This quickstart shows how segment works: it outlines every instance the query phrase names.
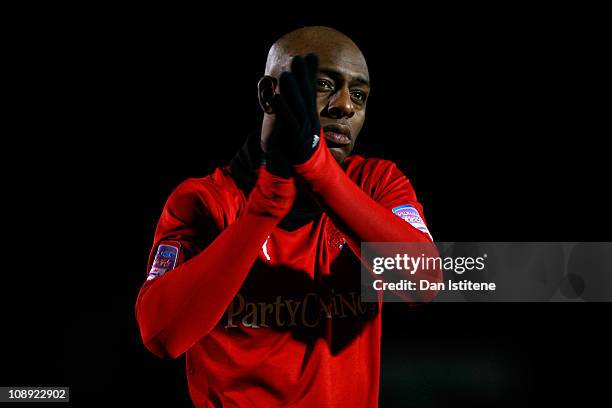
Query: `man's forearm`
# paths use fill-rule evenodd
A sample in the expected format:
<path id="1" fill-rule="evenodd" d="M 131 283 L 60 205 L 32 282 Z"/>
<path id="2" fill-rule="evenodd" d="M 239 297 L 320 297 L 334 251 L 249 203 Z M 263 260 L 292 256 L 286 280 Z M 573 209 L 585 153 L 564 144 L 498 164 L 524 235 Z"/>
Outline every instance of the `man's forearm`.
<path id="1" fill-rule="evenodd" d="M 362 242 L 431 242 L 429 236 L 410 225 L 376 202 L 371 198 L 344 173 L 329 151 L 323 139 L 320 146 L 310 160 L 303 164 L 294 167 L 296 174 L 305 181 L 318 201 L 325 207 L 329 214 L 335 221 L 340 223 L 339 227 L 358 245 Z"/>
<path id="2" fill-rule="evenodd" d="M 190 260 L 164 275 L 145 283 L 138 297 L 136 312 L 143 340 L 151 352 L 161 357 L 177 357 L 188 349 L 197 341 L 213 329 L 240 288 L 254 262 L 261 247 L 272 230 L 288 212 L 295 198 L 295 189 L 294 180 L 277 177 L 262 169 L 255 187 L 251 193 L 244 213 L 231 225 L 223 231 L 219 235 L 208 247 Z"/>
<path id="3" fill-rule="evenodd" d="M 329 216 L 345 234 L 350 248 L 357 256 L 361 257 L 361 242 L 427 243 L 432 242 L 428 234 L 414 227 L 379 204 L 370 197 L 348 177 L 335 160 L 329 151 L 323 139 L 322 145 L 308 162 L 294 167 L 297 174 L 307 183 L 315 197 L 325 208 Z M 411 294 L 397 293 L 398 296 L 408 302 L 418 301 L 427 302 L 434 298 L 437 291 L 421 291 Z M 423 254 L 430 256 L 438 256 L 435 245 L 406 246 L 406 251 L 416 251 L 415 256 Z M 436 268 L 418 271 L 419 278 L 426 278 L 432 282 L 440 282 L 443 274 Z M 411 280 L 415 277 L 409 274 L 405 277 Z M 371 266 L 366 263 L 366 267 L 371 270 Z"/>

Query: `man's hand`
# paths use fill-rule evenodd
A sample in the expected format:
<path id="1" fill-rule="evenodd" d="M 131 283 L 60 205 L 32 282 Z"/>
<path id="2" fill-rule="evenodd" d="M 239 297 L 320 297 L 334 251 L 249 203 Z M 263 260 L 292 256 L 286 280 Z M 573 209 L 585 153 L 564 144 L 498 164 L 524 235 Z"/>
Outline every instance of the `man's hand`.
<path id="1" fill-rule="evenodd" d="M 291 165 L 285 152 L 284 149 L 279 146 L 280 142 L 280 135 L 272 134 L 270 140 L 267 145 L 264 155 L 264 161 L 266 170 L 276 176 L 288 179 L 291 177 Z"/>
<path id="2" fill-rule="evenodd" d="M 272 100 L 272 104 L 275 114 L 275 124 L 270 143 L 272 151 L 283 151 L 291 166 L 305 163 L 314 153 L 321 137 L 321 130 L 316 102 L 316 80 L 318 69 L 318 57 L 311 53 L 304 58 L 300 56 L 294 57 L 291 64 L 291 72 L 283 72 L 280 77 L 280 94 L 275 95 Z"/>

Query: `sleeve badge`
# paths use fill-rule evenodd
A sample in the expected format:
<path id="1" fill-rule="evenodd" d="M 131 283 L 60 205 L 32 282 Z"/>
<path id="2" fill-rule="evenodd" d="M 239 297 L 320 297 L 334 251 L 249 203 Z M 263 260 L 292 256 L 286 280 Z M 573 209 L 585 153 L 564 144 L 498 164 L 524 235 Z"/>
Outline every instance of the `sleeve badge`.
<path id="1" fill-rule="evenodd" d="M 147 280 L 151 280 L 157 277 L 162 275 L 176 267 L 179 251 L 179 247 L 174 245 L 162 244 L 158 246 L 157 252 L 147 278 Z"/>
<path id="2" fill-rule="evenodd" d="M 433 242 L 433 239 L 425 223 L 421 217 L 418 211 L 414 206 L 410 205 L 402 205 L 391 209 L 394 214 L 410 224 L 417 229 L 427 234 Z"/>

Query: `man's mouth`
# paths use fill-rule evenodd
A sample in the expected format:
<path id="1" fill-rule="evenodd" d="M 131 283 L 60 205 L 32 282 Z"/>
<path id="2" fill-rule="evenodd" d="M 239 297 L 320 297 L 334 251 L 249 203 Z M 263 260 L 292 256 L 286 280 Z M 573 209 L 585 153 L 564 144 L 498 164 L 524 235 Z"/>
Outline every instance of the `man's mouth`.
<path id="1" fill-rule="evenodd" d="M 328 147 L 339 147 L 349 145 L 351 142 L 351 134 L 350 129 L 347 125 L 332 124 L 323 127 L 325 138 L 328 143 Z"/>

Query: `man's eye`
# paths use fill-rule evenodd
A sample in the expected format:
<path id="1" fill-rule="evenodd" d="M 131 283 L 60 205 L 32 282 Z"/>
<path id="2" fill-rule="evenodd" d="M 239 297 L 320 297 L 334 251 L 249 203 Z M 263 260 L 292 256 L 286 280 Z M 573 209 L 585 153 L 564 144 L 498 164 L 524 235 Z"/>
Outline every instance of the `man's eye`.
<path id="1" fill-rule="evenodd" d="M 365 102 L 366 98 L 366 94 L 361 91 L 352 91 L 351 94 L 352 98 L 360 102 Z"/>
<path id="2" fill-rule="evenodd" d="M 333 89 L 333 86 L 331 82 L 327 80 L 323 79 L 317 79 L 316 83 L 317 85 L 318 90 L 323 91 L 329 90 Z"/>

